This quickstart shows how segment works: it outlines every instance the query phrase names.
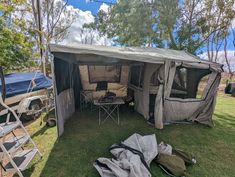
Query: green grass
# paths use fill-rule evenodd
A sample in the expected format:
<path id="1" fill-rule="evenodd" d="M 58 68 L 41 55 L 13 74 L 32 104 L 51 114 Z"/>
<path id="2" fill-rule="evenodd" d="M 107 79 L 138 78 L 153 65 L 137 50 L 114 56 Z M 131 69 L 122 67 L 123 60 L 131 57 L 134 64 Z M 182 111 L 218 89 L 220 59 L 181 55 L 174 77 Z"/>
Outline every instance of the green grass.
<path id="1" fill-rule="evenodd" d="M 36 177 L 40 176 L 45 177 L 98 177 L 98 174 L 92 165 L 93 161 L 100 157 L 111 157 L 108 149 L 112 144 L 120 142 L 132 134 L 136 132 L 143 135 L 156 133 L 157 141 L 164 141 L 176 147 L 191 153 L 195 155 L 198 163 L 196 165 L 187 168 L 188 176 L 195 177 L 195 176 L 206 177 L 220 177 L 235 176 L 235 170 L 234 166 L 235 162 L 235 99 L 229 96 L 219 95 L 214 118 L 215 128 L 210 128 L 200 124 L 188 125 L 173 125 L 165 126 L 163 130 L 157 130 L 147 124 L 143 118 L 139 115 L 130 111 L 121 111 L 121 125 L 117 127 L 111 120 L 106 122 L 99 128 L 98 123 L 97 114 L 93 112 L 85 112 L 74 115 L 65 125 L 65 134 L 58 140 L 56 140 L 56 128 L 49 128 L 39 125 L 39 120 L 28 126 L 29 131 L 38 145 L 44 156 L 42 160 L 35 160 L 29 169 L 24 172 L 26 177 Z M 151 167 L 153 175 L 160 177 L 167 176 L 153 163 Z"/>

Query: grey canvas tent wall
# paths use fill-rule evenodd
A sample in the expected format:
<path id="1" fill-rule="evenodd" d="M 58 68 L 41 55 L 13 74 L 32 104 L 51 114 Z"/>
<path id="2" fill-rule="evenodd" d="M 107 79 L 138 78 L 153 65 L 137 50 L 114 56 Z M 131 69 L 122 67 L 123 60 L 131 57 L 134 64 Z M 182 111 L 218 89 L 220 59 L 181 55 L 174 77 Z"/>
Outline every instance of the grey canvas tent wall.
<path id="1" fill-rule="evenodd" d="M 117 93 L 117 95 L 125 98 L 131 91 L 135 104 L 135 110 L 141 114 L 147 119 L 154 115 L 156 128 L 163 128 L 163 123 L 170 123 L 180 121 L 196 121 L 213 127 L 212 116 L 214 110 L 217 90 L 220 81 L 222 69 L 221 65 L 200 59 L 184 51 L 179 51 L 167 49 L 151 48 L 121 47 L 109 47 L 103 46 L 81 45 L 68 46 L 50 44 L 50 50 L 54 57 L 53 63 L 54 81 L 56 99 L 56 114 L 58 121 L 58 129 L 59 135 L 63 134 L 65 121 L 79 108 L 80 90 L 88 90 L 98 97 L 100 96 L 100 92 L 96 92 L 95 88 L 98 80 L 104 80 L 108 81 L 108 89 Z"/>

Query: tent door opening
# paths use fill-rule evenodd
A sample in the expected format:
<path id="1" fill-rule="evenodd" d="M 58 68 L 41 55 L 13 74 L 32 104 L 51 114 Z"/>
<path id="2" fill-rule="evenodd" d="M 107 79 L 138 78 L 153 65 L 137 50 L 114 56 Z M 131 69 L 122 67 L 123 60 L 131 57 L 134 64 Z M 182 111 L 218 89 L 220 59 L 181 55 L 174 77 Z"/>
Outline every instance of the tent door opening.
<path id="1" fill-rule="evenodd" d="M 155 106 L 156 100 L 155 102 L 157 94 L 149 94 L 149 118 L 150 120 L 154 120 L 154 114 Z"/>
<path id="2" fill-rule="evenodd" d="M 155 107 L 157 106 L 156 99 L 158 93 L 159 87 L 161 83 L 161 79 L 159 78 L 161 78 L 159 74 L 160 70 L 160 66 L 158 66 L 157 69 L 154 70 L 150 78 L 149 87 L 149 121 L 153 123 L 155 122 Z"/>

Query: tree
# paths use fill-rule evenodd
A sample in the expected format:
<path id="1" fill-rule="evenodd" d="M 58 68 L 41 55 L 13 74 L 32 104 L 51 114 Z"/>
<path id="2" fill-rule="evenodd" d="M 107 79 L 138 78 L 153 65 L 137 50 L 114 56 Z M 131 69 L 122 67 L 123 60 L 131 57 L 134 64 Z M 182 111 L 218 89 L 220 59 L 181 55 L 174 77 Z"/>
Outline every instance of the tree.
<path id="1" fill-rule="evenodd" d="M 232 79 L 233 75 L 233 71 L 232 73 L 230 62 L 228 58 L 227 49 L 227 42 L 228 44 L 227 39 L 226 37 L 224 40 L 224 52 L 225 60 L 228 68 L 229 76 L 230 74 L 230 79 Z"/>
<path id="2" fill-rule="evenodd" d="M 165 43 L 169 43 L 170 39 L 173 45 L 174 41 L 173 32 L 174 27 L 178 14 L 178 0 L 157 0 L 159 1 L 151 0 L 135 0 L 131 1 L 121 0 L 115 4 L 110 7 L 110 11 L 107 13 L 103 11 L 100 11 L 95 18 L 95 22 L 91 24 L 91 28 L 95 28 L 99 31 L 101 35 L 106 35 L 111 38 L 117 43 L 122 45 L 131 46 L 152 46 L 163 47 Z"/>
<path id="3" fill-rule="evenodd" d="M 162 2 L 162 0 L 156 0 L 156 6 L 159 13 L 162 17 L 159 22 L 159 26 L 164 25 L 170 39 L 169 42 L 169 47 L 174 49 L 185 50 L 193 54 L 198 54 L 201 47 L 207 46 L 208 55 L 209 61 L 215 61 L 217 57 L 218 53 L 222 46 L 222 42 L 226 36 L 226 31 L 230 28 L 231 23 L 235 16 L 235 12 L 233 8 L 234 0 L 227 1 L 219 0 L 185 0 L 182 5 L 180 1 L 168 0 L 168 3 Z M 178 13 L 179 14 L 176 20 L 171 16 L 177 16 Z M 174 2 L 174 5 L 171 3 Z M 215 51 L 215 55 L 213 55 Z"/>
<path id="4" fill-rule="evenodd" d="M 0 20 L 0 65 L 3 66 L 6 71 L 18 70 L 27 67 L 32 56 L 32 52 L 33 44 L 26 26 L 27 26 L 26 21 L 11 15 L 16 12 L 17 8 L 16 7 L 21 5 L 25 3 L 25 1 L 23 0 L 12 0 L 14 1 L 10 2 L 7 0 L 1 2 L 0 7 L 0 13 L 1 11 Z"/>
<path id="5" fill-rule="evenodd" d="M 116 4 L 111 6 L 108 13 L 101 11 L 98 13 L 92 26 L 99 30 L 101 34 L 107 34 L 109 38 L 113 38 L 118 44 L 130 46 L 154 46 L 171 48 L 179 50 L 186 50 L 193 54 L 198 54 L 201 48 L 207 44 L 208 56 L 212 48 L 220 51 L 221 43 L 225 36 L 226 32 L 235 16 L 235 12 L 233 8 L 234 0 L 230 0 L 226 1 L 222 0 L 187 0 L 183 1 L 177 0 L 132 0 L 134 1 L 119 0 Z M 212 62 L 212 59 L 210 54 L 209 58 Z"/>
<path id="6" fill-rule="evenodd" d="M 36 39 L 39 49 L 40 47 L 43 51 L 43 57 L 45 57 L 47 68 L 49 64 L 48 47 L 48 46 L 51 42 L 55 42 L 56 43 L 61 41 L 67 36 L 68 32 L 68 30 L 71 25 L 75 20 L 77 16 L 77 12 L 73 11 L 70 11 L 72 10 L 68 8 L 68 0 L 44 0 L 40 1 L 42 3 L 38 3 L 39 1 L 35 0 L 31 0 L 31 4 L 30 4 L 34 19 L 32 20 L 36 22 L 37 23 L 32 23 L 32 27 L 36 32 Z M 40 12 L 41 16 L 38 18 L 39 14 Z M 42 41 L 40 41 L 40 38 L 42 38 Z M 41 23 L 41 28 L 40 26 Z"/>
<path id="7" fill-rule="evenodd" d="M 205 28 L 207 29 L 205 35 L 209 36 L 206 41 L 207 52 L 208 54 L 208 59 L 211 61 L 217 61 L 218 53 L 221 49 L 222 45 L 227 45 L 227 38 L 229 34 L 229 31 L 232 21 L 235 17 L 235 12 L 233 6 L 235 2 L 234 0 L 222 1 L 224 0 L 209 0 L 211 1 L 206 1 L 205 5 L 204 3 L 205 9 L 204 18 Z"/>
<path id="8" fill-rule="evenodd" d="M 170 48 L 177 49 L 178 49 L 177 42 L 175 38 L 175 33 L 176 23 L 178 18 L 180 14 L 180 11 L 179 4 L 178 0 L 155 0 L 157 1 L 153 1 L 153 11 L 155 15 L 156 13 L 156 23 L 155 25 L 159 28 L 161 35 L 161 40 L 166 40 Z"/>
<path id="9" fill-rule="evenodd" d="M 232 66 L 231 66 L 233 62 L 232 61 L 233 59 L 235 63 L 235 60 L 233 56 L 233 58 L 229 58 L 228 55 L 228 38 L 224 38 L 223 44 L 224 46 L 223 45 L 224 54 L 225 62 L 227 66 L 227 71 L 229 74 L 229 78 L 231 81 L 234 75 L 234 71 L 235 72 L 232 68 Z M 232 40 L 232 44 L 235 50 L 235 31 L 231 26 L 231 37 L 233 38 Z M 230 34 L 224 34 L 227 36 Z M 234 55 L 235 57 L 235 52 Z"/>
<path id="10" fill-rule="evenodd" d="M 80 36 L 82 45 L 83 44 L 88 44 L 92 45 L 94 41 L 95 36 L 95 32 L 96 30 L 89 25 L 88 24 L 84 24 L 80 31 Z"/>
<path id="11" fill-rule="evenodd" d="M 45 35 L 46 44 L 48 44 L 53 41 L 57 43 L 64 39 L 67 35 L 68 33 L 68 29 L 72 24 L 76 18 L 77 16 L 77 12 L 72 11 L 67 7 L 68 3 L 68 0 L 62 1 L 64 0 L 44 0 L 43 2 L 42 0 L 42 5 L 41 10 L 42 8 L 42 14 L 45 18 L 45 22 L 43 22 L 45 26 L 43 29 L 44 37 Z"/>
<path id="12" fill-rule="evenodd" d="M 152 8 L 151 10 L 152 3 L 147 0 L 133 0 L 131 1 L 121 0 L 117 2 L 119 3 L 113 5 L 110 9 L 109 13 L 103 12 L 105 11 L 100 11 L 95 18 L 95 22 L 91 24 L 92 28 L 98 29 L 101 35 L 107 35 L 108 38 L 113 38 L 114 41 L 122 45 L 131 46 L 150 46 L 154 44 L 158 46 L 162 44 L 157 42 L 159 42 L 159 36 L 157 26 L 154 26 L 154 15 L 152 15 Z"/>
<path id="13" fill-rule="evenodd" d="M 202 1 L 198 0 L 185 0 L 184 3 L 180 9 L 180 12 L 177 24 L 176 33 L 176 37 L 177 49 L 183 50 L 187 50 L 189 52 L 193 54 L 196 54 L 197 50 L 203 45 L 203 40 L 204 40 L 201 35 L 201 32 L 205 32 L 201 29 L 204 29 L 204 24 L 202 20 L 202 13 L 203 13 L 205 9 L 200 7 Z"/>

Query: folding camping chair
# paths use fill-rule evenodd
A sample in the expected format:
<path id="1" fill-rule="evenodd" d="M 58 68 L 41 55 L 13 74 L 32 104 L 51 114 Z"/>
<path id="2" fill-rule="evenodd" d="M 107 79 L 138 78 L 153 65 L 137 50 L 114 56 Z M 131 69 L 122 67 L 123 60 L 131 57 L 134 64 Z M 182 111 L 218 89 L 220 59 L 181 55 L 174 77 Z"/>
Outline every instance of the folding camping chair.
<path id="1" fill-rule="evenodd" d="M 90 103 L 91 109 L 92 111 L 93 109 L 93 105 L 92 107 L 93 101 L 93 96 L 92 91 L 80 91 L 80 110 L 82 111 L 89 106 Z"/>

